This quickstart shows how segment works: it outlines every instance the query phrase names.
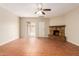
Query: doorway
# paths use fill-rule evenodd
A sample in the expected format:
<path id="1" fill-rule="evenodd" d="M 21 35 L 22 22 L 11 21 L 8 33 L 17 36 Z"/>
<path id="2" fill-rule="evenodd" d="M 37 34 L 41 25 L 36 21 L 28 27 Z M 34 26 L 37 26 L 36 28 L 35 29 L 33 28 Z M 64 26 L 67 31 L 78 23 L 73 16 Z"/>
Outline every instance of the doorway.
<path id="1" fill-rule="evenodd" d="M 34 22 L 28 22 L 27 29 L 28 37 L 36 37 L 36 23 Z"/>

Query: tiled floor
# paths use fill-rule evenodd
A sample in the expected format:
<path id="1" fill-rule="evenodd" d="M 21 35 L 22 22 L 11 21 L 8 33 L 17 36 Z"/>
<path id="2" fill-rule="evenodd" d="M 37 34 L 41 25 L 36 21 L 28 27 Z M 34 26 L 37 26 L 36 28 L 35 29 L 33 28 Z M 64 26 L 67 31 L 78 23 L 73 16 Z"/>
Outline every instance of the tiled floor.
<path id="1" fill-rule="evenodd" d="M 70 56 L 74 55 L 75 56 L 79 56 L 79 47 L 67 42 L 62 42 L 56 39 L 41 38 L 28 38 L 24 39 L 18 39 L 5 45 L 1 46 L 0 47 L 0 55 L 3 56 Z"/>

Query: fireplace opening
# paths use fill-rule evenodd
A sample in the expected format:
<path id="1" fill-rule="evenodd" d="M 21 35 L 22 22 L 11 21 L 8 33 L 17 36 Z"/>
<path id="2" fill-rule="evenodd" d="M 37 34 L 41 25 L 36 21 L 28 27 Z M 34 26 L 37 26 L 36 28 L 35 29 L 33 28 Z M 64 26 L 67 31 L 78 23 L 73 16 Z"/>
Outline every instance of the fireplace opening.
<path id="1" fill-rule="evenodd" d="M 58 30 L 54 30 L 53 35 L 55 36 L 59 36 L 59 31 Z"/>

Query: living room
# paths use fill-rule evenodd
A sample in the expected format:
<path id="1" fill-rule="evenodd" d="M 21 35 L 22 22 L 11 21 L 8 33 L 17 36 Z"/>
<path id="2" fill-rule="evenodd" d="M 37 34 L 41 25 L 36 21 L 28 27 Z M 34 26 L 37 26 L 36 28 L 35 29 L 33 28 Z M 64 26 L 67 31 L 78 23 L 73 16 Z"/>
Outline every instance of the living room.
<path id="1" fill-rule="evenodd" d="M 58 55 L 79 55 L 79 26 L 78 28 L 79 22 L 78 24 L 79 20 L 79 4 L 77 3 L 0 3 L 0 47 L 1 45 L 0 50 L 0 55 L 4 56 L 4 55 L 8 56 L 6 55 L 15 55 L 13 56 L 20 55 L 39 55 L 37 56 L 42 55 L 50 55 L 48 56 L 53 55 L 51 56 Z M 41 16 L 34 12 L 38 12 L 37 10 L 44 12 L 43 15 L 44 16 Z M 56 51 L 59 50 L 61 52 L 54 52 L 54 51 Z M 48 11 L 45 9 L 49 9 L 52 11 Z M 41 4 L 42 7 L 40 8 L 39 4 Z M 55 30 L 55 32 L 52 31 Z M 57 42 L 58 44 L 58 45 L 56 44 Z M 51 48 L 51 47 L 53 46 L 53 48 Z M 44 10 L 45 10 L 47 11 L 43 11 Z M 54 29 L 52 28 L 55 27 Z M 11 52 L 6 52 L 9 51 Z M 52 49 L 50 50 L 50 48 Z M 66 49 L 67 47 L 68 49 Z M 55 50 L 56 48 L 57 50 Z M 64 50 L 65 48 L 66 50 Z M 13 50 L 13 54 L 12 52 Z M 52 53 L 51 50 L 52 51 L 53 51 Z M 52 37 L 54 38 L 51 38 Z M 39 39 L 41 40 L 38 40 Z M 27 49 L 24 49 L 25 48 Z M 69 52 L 68 50 L 69 49 Z M 26 52 L 28 53 L 25 53 Z"/>

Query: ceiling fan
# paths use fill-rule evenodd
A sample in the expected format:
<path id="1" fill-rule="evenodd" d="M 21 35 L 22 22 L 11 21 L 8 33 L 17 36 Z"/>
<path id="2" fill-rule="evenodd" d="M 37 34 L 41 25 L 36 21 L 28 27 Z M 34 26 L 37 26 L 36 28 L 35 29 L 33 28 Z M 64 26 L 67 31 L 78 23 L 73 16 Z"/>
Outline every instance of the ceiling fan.
<path id="1" fill-rule="evenodd" d="M 46 15 L 45 11 L 51 11 L 51 9 L 45 8 L 43 8 L 43 4 L 41 3 L 40 2 L 37 6 L 37 11 L 34 13 L 40 15 L 41 16 Z"/>

